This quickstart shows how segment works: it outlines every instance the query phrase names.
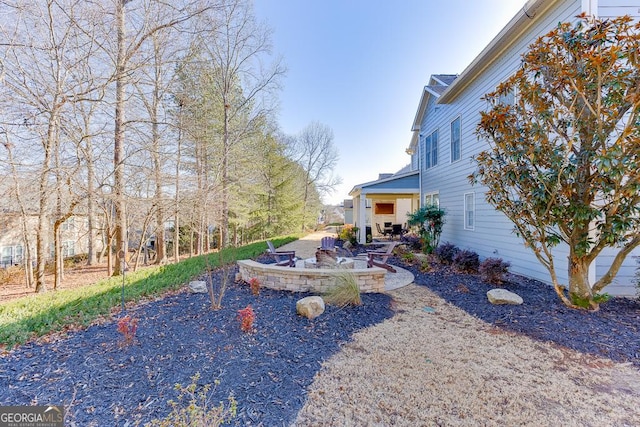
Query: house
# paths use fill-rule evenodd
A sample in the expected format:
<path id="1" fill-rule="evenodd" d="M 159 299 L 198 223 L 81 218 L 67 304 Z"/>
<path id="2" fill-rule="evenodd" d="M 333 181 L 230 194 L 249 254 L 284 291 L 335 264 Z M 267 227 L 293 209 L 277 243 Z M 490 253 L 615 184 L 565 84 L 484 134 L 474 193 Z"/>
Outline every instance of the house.
<path id="1" fill-rule="evenodd" d="M 420 171 L 412 165 L 408 165 L 396 173 L 380 174 L 376 180 L 354 186 L 349 194 L 353 199 L 353 224 L 359 228 L 359 242 L 365 243 L 367 235 L 377 237 L 379 233 L 375 224 L 382 225 L 386 223 L 406 225 L 407 219 L 407 214 L 416 210 L 419 206 L 420 188 L 419 189 Z"/>
<path id="2" fill-rule="evenodd" d="M 537 260 L 534 255 L 512 231 L 514 226 L 507 218 L 486 202 L 483 187 L 470 185 L 467 177 L 476 169 L 471 159 L 486 148 L 486 142 L 477 139 L 475 130 L 480 118 L 480 111 L 486 108 L 486 102 L 480 99 L 519 68 L 521 55 L 535 39 L 547 33 L 560 22 L 575 21 L 577 16 L 583 12 L 603 18 L 627 14 L 640 18 L 640 0 L 530 0 L 506 26 L 460 75 L 433 75 L 423 90 L 412 128 L 412 137 L 407 153 L 411 155 L 411 165 L 420 172 L 420 202 L 427 204 L 437 204 L 446 210 L 446 219 L 441 238 L 441 242 L 450 241 L 459 247 L 473 250 L 483 257 L 499 257 L 511 263 L 511 271 L 540 280 L 549 282 L 549 273 Z M 634 257 L 630 255 L 614 282 L 605 289 L 610 295 L 635 295 L 634 276 L 637 265 Z M 609 268 L 614 251 L 600 256 L 590 272 L 592 279 L 599 277 Z M 567 246 L 557 248 L 555 255 L 558 263 L 568 255 Z M 566 269 L 558 268 L 560 282 L 567 283 L 568 274 Z"/>
<path id="3" fill-rule="evenodd" d="M 23 229 L 23 218 L 20 213 L 3 210 L 0 214 L 0 268 L 6 268 L 10 266 L 22 265 L 26 256 L 26 244 Z M 60 239 L 63 258 L 71 257 L 77 254 L 86 253 L 88 244 L 88 218 L 83 215 L 73 215 L 60 225 Z M 36 253 L 35 249 L 36 237 L 36 230 L 38 219 L 37 215 L 31 214 L 26 216 L 26 229 L 32 256 L 35 261 Z M 47 260 L 54 258 L 54 250 L 53 235 L 48 235 L 45 244 L 47 248 Z"/>

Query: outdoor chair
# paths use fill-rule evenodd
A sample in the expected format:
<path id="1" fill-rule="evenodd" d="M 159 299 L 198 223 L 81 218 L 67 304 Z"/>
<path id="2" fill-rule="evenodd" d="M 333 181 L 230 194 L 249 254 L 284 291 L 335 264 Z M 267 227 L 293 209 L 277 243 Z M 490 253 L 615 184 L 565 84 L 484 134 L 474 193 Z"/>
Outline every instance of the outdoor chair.
<path id="1" fill-rule="evenodd" d="M 381 228 L 379 223 L 376 223 L 377 232 L 384 237 L 386 237 L 388 233 L 387 230 L 384 230 Z"/>
<path id="2" fill-rule="evenodd" d="M 386 262 L 391 255 L 393 251 L 397 244 L 396 242 L 391 242 L 387 247 L 385 251 L 371 251 L 367 252 L 367 267 L 370 268 L 374 266 L 380 267 L 394 273 L 396 272 L 395 268 Z"/>
<path id="3" fill-rule="evenodd" d="M 336 239 L 333 237 L 326 236 L 321 239 L 321 244 L 320 249 L 322 250 L 335 251 L 336 249 L 335 243 Z"/>
<path id="4" fill-rule="evenodd" d="M 400 237 L 402 234 L 402 225 L 400 224 L 393 224 L 392 227 L 391 237 L 394 238 L 394 236 L 396 236 Z"/>
<path id="5" fill-rule="evenodd" d="M 275 247 L 271 241 L 267 241 L 268 249 L 267 254 L 273 257 L 277 266 L 282 266 L 295 267 L 297 259 L 294 251 L 276 251 Z"/>

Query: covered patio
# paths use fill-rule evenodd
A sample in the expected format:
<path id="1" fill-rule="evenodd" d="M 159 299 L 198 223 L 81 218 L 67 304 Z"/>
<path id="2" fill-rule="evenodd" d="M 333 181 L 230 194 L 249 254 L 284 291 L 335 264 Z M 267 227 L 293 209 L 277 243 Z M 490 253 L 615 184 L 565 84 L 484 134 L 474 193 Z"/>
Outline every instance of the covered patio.
<path id="1" fill-rule="evenodd" d="M 415 170 L 406 171 L 406 168 L 394 174 L 380 174 L 378 180 L 356 185 L 349 193 L 353 200 L 353 225 L 359 228 L 358 241 L 362 244 L 366 243 L 367 234 L 371 234 L 372 238 L 382 238 L 385 231 L 385 224 L 392 227 L 386 227 L 388 232 L 399 226 L 406 229 L 407 214 L 416 210 L 419 206 L 420 194 L 419 171 Z M 380 228 L 379 232 L 377 224 Z"/>

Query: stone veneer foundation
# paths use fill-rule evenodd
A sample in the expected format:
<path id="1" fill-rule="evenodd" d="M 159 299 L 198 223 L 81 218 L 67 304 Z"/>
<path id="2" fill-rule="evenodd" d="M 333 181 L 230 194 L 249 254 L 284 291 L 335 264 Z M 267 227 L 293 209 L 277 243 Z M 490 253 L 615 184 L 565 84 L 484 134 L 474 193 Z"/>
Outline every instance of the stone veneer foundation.
<path id="1" fill-rule="evenodd" d="M 239 260 L 237 262 L 242 280 L 247 281 L 255 276 L 260 282 L 261 286 L 272 289 L 299 292 L 325 292 L 335 284 L 335 276 L 340 274 L 340 270 L 335 269 L 315 268 L 311 269 L 296 267 L 282 267 L 271 264 L 264 264 L 251 260 Z M 379 293 L 384 292 L 386 270 L 378 267 L 355 269 L 348 270 L 356 279 L 362 293 Z"/>

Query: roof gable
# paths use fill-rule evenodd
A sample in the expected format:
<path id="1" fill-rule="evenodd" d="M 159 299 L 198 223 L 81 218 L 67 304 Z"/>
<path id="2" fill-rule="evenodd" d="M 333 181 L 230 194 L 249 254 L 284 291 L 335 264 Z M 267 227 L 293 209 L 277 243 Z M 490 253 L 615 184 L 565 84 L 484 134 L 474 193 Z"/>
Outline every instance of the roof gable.
<path id="1" fill-rule="evenodd" d="M 431 98 L 438 99 L 456 79 L 458 75 L 452 74 L 435 74 L 430 77 L 428 85 L 424 87 L 414 121 L 411 129 L 413 133 L 411 141 L 409 146 L 408 151 L 414 150 L 417 143 L 417 136 L 422 122 Z"/>

